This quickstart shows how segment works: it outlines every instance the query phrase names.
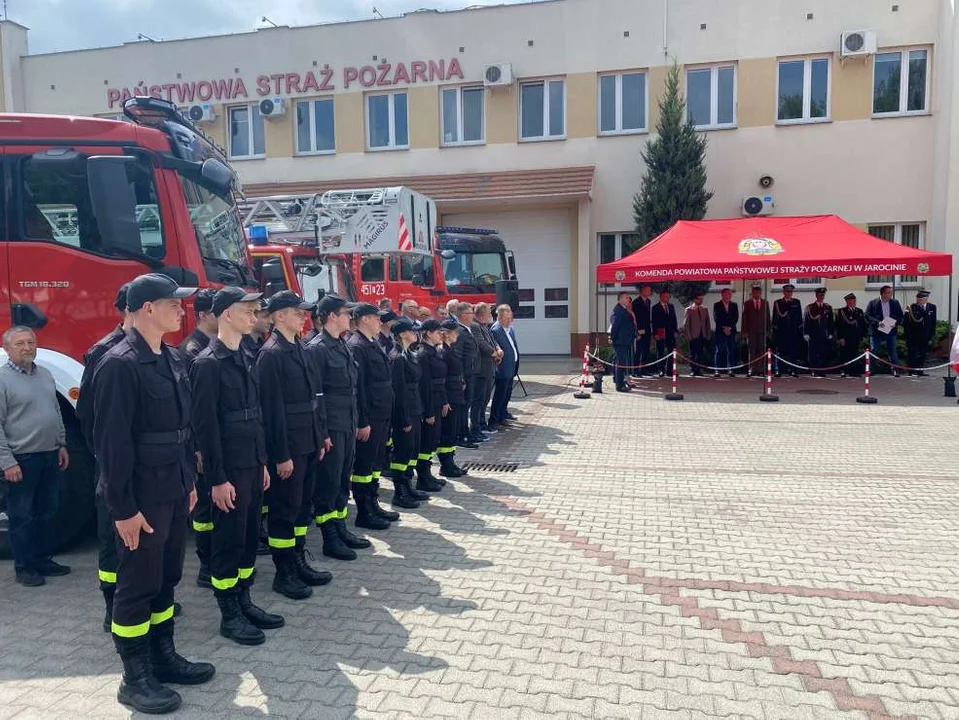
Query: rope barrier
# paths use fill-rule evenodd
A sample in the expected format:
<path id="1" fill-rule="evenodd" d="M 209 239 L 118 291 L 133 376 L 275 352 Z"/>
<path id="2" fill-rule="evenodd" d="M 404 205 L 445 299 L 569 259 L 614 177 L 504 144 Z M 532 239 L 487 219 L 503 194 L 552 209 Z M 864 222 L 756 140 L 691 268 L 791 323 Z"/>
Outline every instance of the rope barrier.
<path id="1" fill-rule="evenodd" d="M 594 360 L 605 365 L 613 368 L 618 367 L 624 370 L 640 369 L 649 367 L 653 367 L 670 359 L 668 355 L 658 359 L 650 363 L 635 365 L 620 365 L 617 363 L 606 361 L 591 353 L 587 355 Z"/>
<path id="2" fill-rule="evenodd" d="M 824 372 L 836 370 L 855 364 L 864 358 L 869 353 L 867 351 L 859 356 L 845 363 L 839 365 L 826 367 L 807 367 L 793 363 L 775 353 L 774 356 L 778 361 L 786 365 L 803 371 L 820 372 Z"/>
<path id="3" fill-rule="evenodd" d="M 672 391 L 664 396 L 666 400 L 675 401 L 679 401 L 684 399 L 684 396 L 678 392 L 678 368 L 677 358 L 678 352 L 674 347 L 671 354 L 672 360 Z"/>
<path id="4" fill-rule="evenodd" d="M 865 357 L 864 393 L 864 395 L 856 398 L 856 402 L 864 404 L 875 404 L 878 402 L 877 398 L 870 396 L 871 357 L 874 355 L 868 350 L 864 353 Z"/>
<path id="5" fill-rule="evenodd" d="M 934 366 L 912 367 L 899 365 L 891 362 L 869 351 L 869 354 L 880 363 L 899 370 L 908 372 L 931 371 L 943 369 L 953 364 L 949 362 Z"/>
<path id="6" fill-rule="evenodd" d="M 588 378 L 589 374 L 588 369 L 589 361 L 588 359 L 590 355 L 589 350 L 589 345 L 587 344 L 584 349 L 582 368 L 579 387 L 575 393 L 574 391 L 574 398 L 579 399 L 587 399 L 591 397 L 590 393 L 587 392 Z"/>
<path id="7" fill-rule="evenodd" d="M 710 370 L 717 372 L 730 372 L 748 367 L 765 359 L 762 355 L 750 361 L 726 368 L 709 366 L 695 361 L 681 354 L 678 355 L 691 366 L 697 367 L 701 369 Z"/>
<path id="8" fill-rule="evenodd" d="M 766 355 L 766 375 L 765 390 L 764 394 L 759 397 L 760 401 L 769 402 L 775 402 L 779 400 L 778 396 L 773 394 L 772 390 L 773 378 L 773 355 L 772 350 L 767 348 Z"/>

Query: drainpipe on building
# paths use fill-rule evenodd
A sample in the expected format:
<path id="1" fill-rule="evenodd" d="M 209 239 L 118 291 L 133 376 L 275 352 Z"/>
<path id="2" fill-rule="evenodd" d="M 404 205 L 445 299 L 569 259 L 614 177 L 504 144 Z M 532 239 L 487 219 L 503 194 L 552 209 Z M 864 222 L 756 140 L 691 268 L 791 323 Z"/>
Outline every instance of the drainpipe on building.
<path id="1" fill-rule="evenodd" d="M 664 65 L 668 65 L 669 56 L 667 39 L 668 25 L 668 4 L 669 0 L 663 0 L 663 39 Z"/>

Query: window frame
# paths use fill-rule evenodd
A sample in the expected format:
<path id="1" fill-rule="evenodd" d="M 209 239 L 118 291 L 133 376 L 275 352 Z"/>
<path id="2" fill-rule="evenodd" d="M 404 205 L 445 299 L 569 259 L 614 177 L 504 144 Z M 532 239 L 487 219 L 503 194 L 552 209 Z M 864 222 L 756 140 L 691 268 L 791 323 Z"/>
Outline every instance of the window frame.
<path id="1" fill-rule="evenodd" d="M 738 127 L 738 62 L 723 62 L 698 65 L 688 65 L 684 67 L 684 101 L 686 105 L 686 119 L 689 119 L 689 91 L 688 72 L 710 70 L 710 123 L 706 125 L 693 125 L 697 131 L 705 131 L 735 129 Z M 731 123 L 718 123 L 719 103 L 718 93 L 719 83 L 719 69 L 732 68 L 733 72 L 733 118 Z"/>
<path id="2" fill-rule="evenodd" d="M 254 153 L 255 143 L 255 136 L 252 112 L 259 114 L 259 105 L 255 103 L 247 103 L 245 104 L 228 106 L 226 114 L 226 135 L 228 150 L 228 159 L 240 161 L 265 159 L 267 155 L 266 150 L 266 138 L 265 125 L 266 119 L 261 117 L 263 121 L 263 153 Z M 249 144 L 250 154 L 242 155 L 234 154 L 231 129 L 233 113 L 244 109 L 248 114 L 248 128 L 247 139 Z"/>
<path id="3" fill-rule="evenodd" d="M 335 102 L 333 94 L 302 99 L 297 99 L 293 104 L 294 134 L 295 156 L 301 156 L 336 155 L 336 131 Z M 315 102 L 329 102 L 333 110 L 333 148 L 320 150 L 315 148 L 316 140 L 316 119 Z M 299 146 L 299 139 L 297 118 L 299 104 L 304 104 L 308 106 L 310 150 L 302 150 Z"/>
<path id="4" fill-rule="evenodd" d="M 777 58 L 776 75 L 776 125 L 793 125 L 826 123 L 831 122 L 831 102 L 833 77 L 832 58 L 831 54 L 819 54 L 804 56 L 790 56 Z M 803 61 L 803 115 L 799 118 L 781 119 L 779 115 L 780 103 L 780 67 L 782 63 L 793 63 Z M 812 88 L 812 62 L 825 60 L 827 64 L 826 115 L 822 117 L 811 118 Z"/>
<path id="5" fill-rule="evenodd" d="M 568 92 L 566 75 L 521 80 L 519 84 L 518 138 L 520 143 L 561 141 L 567 139 L 567 131 L 568 125 L 567 108 Z M 563 133 L 556 135 L 547 134 L 525 137 L 523 135 L 523 109 L 524 105 L 523 94 L 523 88 L 528 86 L 543 85 L 543 125 L 542 129 L 545 134 L 548 130 L 550 110 L 549 89 L 550 82 L 562 82 L 563 94 Z"/>
<path id="6" fill-rule="evenodd" d="M 409 96 L 408 89 L 393 91 L 367 93 L 364 98 L 365 112 L 365 145 L 368 152 L 404 151 L 410 149 L 410 129 Z M 370 134 L 371 121 L 370 102 L 373 97 L 388 97 L 388 120 L 389 142 L 386 146 L 372 146 Z M 406 96 L 406 114 L 407 142 L 403 145 L 396 144 L 396 121 L 395 98 L 398 94 Z"/>
<path id="7" fill-rule="evenodd" d="M 917 45 L 915 46 L 898 46 L 877 50 L 873 58 L 873 64 L 871 103 L 871 117 L 875 119 L 931 115 L 931 92 L 932 88 L 931 79 L 932 45 Z M 900 77 L 899 110 L 886 112 L 875 112 L 875 84 L 877 65 L 876 59 L 878 55 L 898 53 L 900 57 Z M 926 54 L 926 63 L 924 97 L 924 108 L 920 110 L 908 110 L 908 85 L 909 75 L 908 71 L 909 53 L 916 50 L 924 50 Z M 878 225 L 891 223 L 874 223 Z"/>
<path id="8" fill-rule="evenodd" d="M 460 147 L 479 146 L 487 144 L 487 117 L 486 90 L 483 85 L 469 84 L 468 85 L 446 86 L 439 86 L 440 124 L 440 147 Z M 464 138 L 464 115 L 463 92 L 477 90 L 481 91 L 482 102 L 481 123 L 481 140 L 462 140 L 446 142 L 445 137 L 445 105 L 443 101 L 444 92 L 455 91 L 457 114 L 456 123 L 458 138 Z"/>
<path id="9" fill-rule="evenodd" d="M 598 73 L 597 86 L 597 137 L 649 134 L 649 72 L 646 68 L 604 72 Z M 635 129 L 623 129 L 623 102 L 622 83 L 625 75 L 642 75 L 644 79 L 644 101 L 643 127 Z M 616 128 L 612 130 L 602 130 L 602 80 L 605 76 L 615 78 L 614 90 L 615 94 L 615 120 Z"/>
<path id="10" fill-rule="evenodd" d="M 915 226 L 919 227 L 918 249 L 924 249 L 927 237 L 927 222 L 919 220 L 896 222 L 891 221 L 877 222 L 866 223 L 866 232 L 872 235 L 871 228 L 886 226 L 892 226 L 894 230 L 893 240 L 883 240 L 902 246 L 902 231 L 905 226 Z M 869 275 L 865 279 L 865 290 L 875 290 L 887 284 L 892 285 L 897 289 L 909 289 L 918 288 L 922 286 L 921 276 L 905 276 L 896 274 L 879 277 L 887 278 L 879 281 L 869 281 Z M 903 277 L 914 277 L 914 280 L 902 280 Z"/>
<path id="11" fill-rule="evenodd" d="M 596 232 L 596 250 L 597 254 L 596 258 L 597 264 L 603 263 L 602 252 L 602 243 L 604 238 L 611 236 L 614 238 L 614 258 L 610 262 L 621 260 L 624 256 L 623 251 L 623 237 L 631 235 L 639 237 L 639 234 L 635 230 L 621 231 Z M 632 288 L 639 284 L 645 284 L 656 285 L 656 281 L 651 281 L 631 282 L 622 282 L 609 284 L 597 285 L 598 291 L 602 294 L 616 294 L 626 288 Z M 630 254 L 636 251 L 631 249 Z"/>

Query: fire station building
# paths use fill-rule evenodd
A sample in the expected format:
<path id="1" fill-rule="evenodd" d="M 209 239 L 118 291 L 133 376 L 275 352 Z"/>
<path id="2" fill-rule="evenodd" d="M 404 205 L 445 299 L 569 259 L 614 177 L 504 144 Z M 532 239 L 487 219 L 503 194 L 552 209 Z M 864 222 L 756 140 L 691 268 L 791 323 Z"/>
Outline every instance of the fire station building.
<path id="1" fill-rule="evenodd" d="M 515 255 L 521 291 L 518 333 L 525 353 L 566 354 L 606 327 L 607 300 L 594 284 L 595 265 L 628 254 L 634 246 L 632 203 L 645 169 L 640 154 L 655 127 L 668 64 L 679 63 L 690 118 L 708 137 L 708 174 L 713 196 L 707 217 L 738 217 L 746 211 L 790 215 L 834 213 L 886 240 L 939 251 L 959 253 L 959 101 L 954 3 L 949 0 L 590 0 L 556 0 L 449 12 L 419 11 L 401 17 L 305 27 L 269 27 L 241 34 L 151 42 L 39 55 L 28 54 L 28 30 L 11 22 L 0 23 L 0 110 L 112 117 L 133 94 L 154 94 L 184 106 L 227 151 L 248 195 L 305 193 L 335 188 L 406 184 L 436 199 L 443 224 L 497 228 Z M 864 303 L 889 277 L 826 280 L 834 306 L 852 288 Z M 947 316 L 945 279 L 895 278 L 900 299 L 911 299 L 921 281 Z M 819 278 L 789 278 L 802 289 L 821 284 Z"/>

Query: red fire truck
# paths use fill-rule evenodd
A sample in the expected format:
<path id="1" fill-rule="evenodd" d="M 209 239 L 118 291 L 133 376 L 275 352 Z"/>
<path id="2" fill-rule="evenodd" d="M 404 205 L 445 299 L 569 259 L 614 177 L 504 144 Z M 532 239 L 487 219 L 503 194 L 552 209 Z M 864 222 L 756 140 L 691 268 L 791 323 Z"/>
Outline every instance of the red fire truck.
<path id="1" fill-rule="evenodd" d="M 133 98 L 124 105 L 127 122 L 77 117 L 29 115 L 0 115 L 0 186 L 0 328 L 19 323 L 37 329 L 39 345 L 37 361 L 54 374 L 66 425 L 72 462 L 61 488 L 60 510 L 56 521 L 59 543 L 66 546 L 92 524 L 94 481 L 91 460 L 79 436 L 74 411 L 82 370 L 82 353 L 118 323 L 113 304 L 117 287 L 141 273 L 159 270 L 188 286 L 255 285 L 246 240 L 233 197 L 235 178 L 221 150 L 169 102 L 151 98 Z M 192 328 L 192 313 L 188 311 L 186 333 Z"/>
<path id="2" fill-rule="evenodd" d="M 392 299 L 394 308 L 410 298 L 430 310 L 454 297 L 475 303 L 497 301 L 497 283 L 516 280 L 514 257 L 495 230 L 439 226 L 434 201 L 403 186 L 329 191 L 321 195 L 260 197 L 240 202 L 240 209 L 251 240 L 250 250 L 256 265 L 273 264 L 284 269 L 282 280 L 285 286 L 302 292 L 306 298 L 313 298 L 319 288 L 335 290 L 347 297 L 376 304 L 383 297 Z"/>

